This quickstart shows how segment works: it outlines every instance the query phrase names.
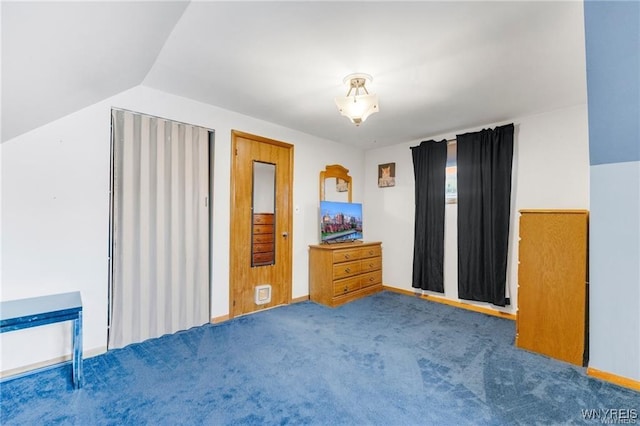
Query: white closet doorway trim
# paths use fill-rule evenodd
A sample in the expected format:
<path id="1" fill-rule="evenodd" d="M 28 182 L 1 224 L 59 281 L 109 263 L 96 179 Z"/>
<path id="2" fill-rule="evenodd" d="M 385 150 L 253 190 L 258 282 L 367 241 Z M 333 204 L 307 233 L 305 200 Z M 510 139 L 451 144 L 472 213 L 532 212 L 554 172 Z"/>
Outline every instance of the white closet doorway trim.
<path id="1" fill-rule="evenodd" d="M 112 349 L 204 324 L 209 321 L 209 156 L 209 129 L 127 111 L 113 109 L 112 114 L 112 180 L 111 245 L 108 348 Z"/>

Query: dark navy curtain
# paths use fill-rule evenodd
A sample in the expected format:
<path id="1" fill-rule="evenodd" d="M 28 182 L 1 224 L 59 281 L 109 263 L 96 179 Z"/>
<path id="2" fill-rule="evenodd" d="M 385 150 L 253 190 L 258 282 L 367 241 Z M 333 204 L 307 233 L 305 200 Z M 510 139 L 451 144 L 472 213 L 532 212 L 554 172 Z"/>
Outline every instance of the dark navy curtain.
<path id="1" fill-rule="evenodd" d="M 462 299 L 486 302 L 499 306 L 506 306 L 510 302 L 505 294 L 507 266 L 507 259 L 511 198 L 511 184 L 514 124 L 507 125 L 457 136 L 457 178 L 458 200 L 458 297 Z"/>
<path id="2" fill-rule="evenodd" d="M 447 145 L 446 140 L 438 142 L 432 140 L 423 142 L 419 146 L 411 147 L 413 160 L 415 181 L 415 225 L 412 287 L 444 293 L 444 275 L 443 271 L 444 251 L 445 182 L 445 171 L 447 156 Z"/>

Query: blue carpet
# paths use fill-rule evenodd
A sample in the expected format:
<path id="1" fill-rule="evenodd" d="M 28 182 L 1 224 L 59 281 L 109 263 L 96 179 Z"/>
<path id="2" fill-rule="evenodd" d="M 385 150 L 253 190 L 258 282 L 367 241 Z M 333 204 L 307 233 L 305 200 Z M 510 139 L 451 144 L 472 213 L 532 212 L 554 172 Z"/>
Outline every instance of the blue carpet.
<path id="1" fill-rule="evenodd" d="M 207 325 L 108 352 L 84 361 L 85 383 L 81 390 L 72 390 L 69 364 L 1 383 L 1 421 L 3 425 L 75 424 L 80 425 L 229 425 L 233 424 L 416 425 L 600 424 L 610 409 L 640 412 L 640 393 L 587 377 L 583 369 L 514 348 L 514 322 L 385 291 L 335 309 L 307 302 L 269 310 L 216 325 Z"/>

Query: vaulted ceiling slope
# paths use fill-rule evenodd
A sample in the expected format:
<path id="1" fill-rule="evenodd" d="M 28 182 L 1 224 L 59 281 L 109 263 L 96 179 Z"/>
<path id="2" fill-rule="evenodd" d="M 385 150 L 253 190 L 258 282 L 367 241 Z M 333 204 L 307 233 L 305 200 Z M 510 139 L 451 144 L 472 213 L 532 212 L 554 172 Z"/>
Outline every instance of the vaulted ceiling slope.
<path id="1" fill-rule="evenodd" d="M 184 2 L 58 2 L 2 1 L 2 142 L 140 84 L 150 70 L 169 35 L 189 3 Z"/>
<path id="2" fill-rule="evenodd" d="M 397 2 L 269 2 L 2 2 L 2 137 L 4 141 L 129 88 L 142 85 L 214 105 L 331 140 L 365 148 L 393 144 L 579 104 L 586 104 L 583 4 L 579 1 L 533 2 Z M 373 75 L 369 90 L 379 95 L 380 111 L 358 128 L 339 115 L 332 98 L 347 94 L 342 78 L 357 71 Z"/>

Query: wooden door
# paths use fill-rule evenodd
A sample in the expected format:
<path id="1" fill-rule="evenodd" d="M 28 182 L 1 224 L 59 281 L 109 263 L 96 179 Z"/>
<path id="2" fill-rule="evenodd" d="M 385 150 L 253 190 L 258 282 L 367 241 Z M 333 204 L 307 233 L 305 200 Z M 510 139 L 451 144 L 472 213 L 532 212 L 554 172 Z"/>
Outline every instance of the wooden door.
<path id="1" fill-rule="evenodd" d="M 520 222 L 518 309 L 516 345 L 521 348 L 537 352 L 558 359 L 578 365 L 583 365 L 585 360 L 587 292 L 587 271 L 588 213 L 583 210 L 521 210 Z"/>
<path id="2" fill-rule="evenodd" d="M 292 282 L 292 193 L 293 149 L 292 145 L 232 130 L 231 218 L 230 235 L 230 318 L 271 307 L 290 303 Z M 270 301 L 264 297 L 270 289 Z M 256 292 L 261 295 L 256 302 Z"/>

